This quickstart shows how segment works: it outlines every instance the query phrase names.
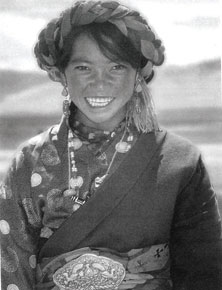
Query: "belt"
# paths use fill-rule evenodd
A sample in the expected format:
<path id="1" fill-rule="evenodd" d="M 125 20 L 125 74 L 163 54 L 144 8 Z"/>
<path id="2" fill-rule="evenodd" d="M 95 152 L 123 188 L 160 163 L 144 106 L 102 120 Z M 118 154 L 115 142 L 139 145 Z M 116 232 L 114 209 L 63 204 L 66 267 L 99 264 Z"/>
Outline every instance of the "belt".
<path id="1" fill-rule="evenodd" d="M 140 249 L 134 249 L 126 253 L 119 253 L 113 250 L 101 248 L 84 248 L 72 251 L 53 258 L 47 258 L 43 259 L 41 264 L 38 264 L 37 273 L 37 282 L 36 289 L 69 290 L 111 290 L 118 289 L 119 286 L 124 280 L 126 273 L 149 273 L 153 279 L 161 279 L 162 283 L 165 280 L 170 280 L 169 271 L 169 248 L 167 244 L 162 244 Z"/>

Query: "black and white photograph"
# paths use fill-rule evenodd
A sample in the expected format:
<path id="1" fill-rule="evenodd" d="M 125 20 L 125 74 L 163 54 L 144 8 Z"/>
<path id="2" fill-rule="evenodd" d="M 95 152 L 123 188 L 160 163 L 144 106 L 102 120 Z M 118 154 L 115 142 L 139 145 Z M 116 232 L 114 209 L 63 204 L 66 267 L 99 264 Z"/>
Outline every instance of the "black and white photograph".
<path id="1" fill-rule="evenodd" d="M 0 193 L 1 290 L 222 290 L 222 251 L 221 226 L 222 204 L 222 114 L 221 79 L 221 4 L 219 0 L 63 0 L 1 0 L 0 7 Z"/>

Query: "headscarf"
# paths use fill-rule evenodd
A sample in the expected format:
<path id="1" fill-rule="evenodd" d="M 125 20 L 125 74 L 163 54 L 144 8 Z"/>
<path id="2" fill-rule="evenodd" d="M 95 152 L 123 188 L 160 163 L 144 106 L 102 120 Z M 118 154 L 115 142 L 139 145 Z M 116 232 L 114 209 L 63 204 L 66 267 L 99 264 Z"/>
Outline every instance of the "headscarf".
<path id="1" fill-rule="evenodd" d="M 144 79 L 148 79 L 152 73 L 154 65 L 158 66 L 162 64 L 164 60 L 164 48 L 161 44 L 161 40 L 157 39 L 154 33 L 149 26 L 146 20 L 136 11 L 132 10 L 125 6 L 115 1 L 96 1 L 78 1 L 70 8 L 66 10 L 57 18 L 52 20 L 40 34 L 39 39 L 34 50 L 40 68 L 48 72 L 51 79 L 55 81 L 59 81 L 59 71 L 56 65 L 59 52 L 59 50 L 62 50 L 67 37 L 74 27 L 85 25 L 92 23 L 100 23 L 109 22 L 116 26 L 131 42 L 138 51 L 147 59 L 147 63 L 141 70 L 141 74 Z"/>

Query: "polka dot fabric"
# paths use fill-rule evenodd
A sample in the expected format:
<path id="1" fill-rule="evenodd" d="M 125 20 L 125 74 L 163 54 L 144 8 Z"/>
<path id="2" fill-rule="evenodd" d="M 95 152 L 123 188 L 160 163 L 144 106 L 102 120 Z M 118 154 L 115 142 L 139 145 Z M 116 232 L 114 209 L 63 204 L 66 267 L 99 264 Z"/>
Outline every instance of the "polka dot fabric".
<path id="1" fill-rule="evenodd" d="M 2 280 L 1 289 L 8 290 L 31 290 L 35 280 L 36 259 L 38 236 L 39 238 L 41 218 L 38 211 L 34 204 L 31 189 L 37 187 L 41 184 L 42 178 L 36 175 L 32 176 L 35 172 L 32 173 L 25 165 L 28 155 L 31 164 L 34 164 L 39 155 L 39 150 L 35 151 L 39 140 L 39 136 L 30 142 L 27 142 L 21 150 L 19 150 L 12 162 L 5 179 L 4 180 L 0 187 L 0 229 L 1 251 L 1 270 Z M 31 182 L 35 186 L 31 187 Z"/>
<path id="2" fill-rule="evenodd" d="M 68 187 L 68 167 L 66 151 L 68 147 L 63 143 L 65 136 L 59 141 L 59 134 L 64 134 L 64 119 L 60 126 L 53 127 L 46 132 L 35 137 L 28 141 L 16 154 L 6 178 L 0 189 L 0 229 L 2 245 L 2 249 L 3 289 L 12 289 L 16 287 L 23 290 L 31 290 L 30 284 L 34 283 L 35 277 L 37 248 L 39 239 L 48 239 L 73 212 L 79 210 L 74 204 L 70 197 L 64 194 Z M 108 160 L 105 166 L 93 153 L 93 149 L 88 150 L 86 145 L 83 145 L 78 149 L 76 159 L 80 173 L 84 180 L 84 184 L 81 188 L 83 194 L 89 191 L 93 178 L 105 170 L 115 149 L 115 145 L 119 140 L 121 133 L 119 131 L 114 142 L 107 153 L 106 159 Z M 55 146 L 56 142 L 65 146 L 60 153 L 61 148 Z"/>
<path id="3" fill-rule="evenodd" d="M 7 286 L 7 290 L 20 290 L 17 285 L 13 284 L 11 284 Z"/>
<path id="4" fill-rule="evenodd" d="M 10 227 L 7 221 L 3 220 L 1 220 L 0 223 L 0 230 L 3 235 L 5 235 L 9 234 L 10 230 Z"/>

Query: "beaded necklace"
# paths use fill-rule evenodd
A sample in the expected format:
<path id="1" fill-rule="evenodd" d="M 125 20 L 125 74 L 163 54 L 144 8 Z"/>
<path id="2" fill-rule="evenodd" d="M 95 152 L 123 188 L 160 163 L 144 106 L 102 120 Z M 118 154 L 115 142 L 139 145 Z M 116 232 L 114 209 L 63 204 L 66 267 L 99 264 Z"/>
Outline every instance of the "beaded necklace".
<path id="1" fill-rule="evenodd" d="M 79 136 L 69 126 L 68 135 L 68 155 L 69 185 L 68 189 L 64 191 L 64 196 L 69 196 L 74 202 L 73 208 L 76 210 L 81 206 L 89 199 L 92 194 L 92 190 L 84 193 L 80 193 L 80 189 L 84 182 L 82 176 L 78 175 L 78 170 L 76 166 L 75 155 L 75 151 L 77 151 L 84 143 L 88 144 L 91 142 L 85 142 L 80 140 Z M 120 140 L 115 147 L 115 151 L 112 157 L 105 174 L 101 177 L 97 176 L 93 182 L 93 185 L 94 191 L 101 185 L 109 174 L 114 161 L 118 153 L 125 153 L 129 151 L 132 145 L 131 144 L 134 139 L 134 137 L 125 122 L 124 127 L 125 127 L 122 136 Z M 117 128 L 109 134 L 106 132 L 109 136 L 109 137 L 96 152 L 95 156 L 98 158 L 104 159 L 105 151 L 108 146 L 113 140 L 116 134 Z M 123 140 L 126 139 L 126 141 Z"/>

